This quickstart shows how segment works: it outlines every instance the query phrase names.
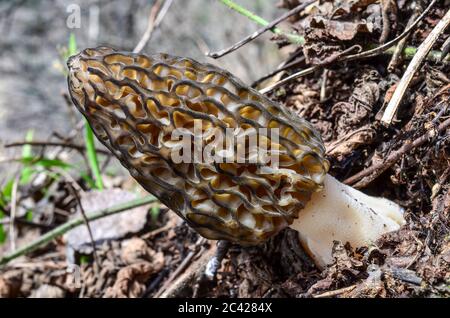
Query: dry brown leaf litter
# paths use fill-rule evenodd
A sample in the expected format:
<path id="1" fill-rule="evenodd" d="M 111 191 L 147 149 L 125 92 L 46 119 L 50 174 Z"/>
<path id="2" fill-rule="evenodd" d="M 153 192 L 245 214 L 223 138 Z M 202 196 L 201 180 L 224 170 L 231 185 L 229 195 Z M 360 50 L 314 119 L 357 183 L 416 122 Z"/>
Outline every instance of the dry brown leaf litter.
<path id="1" fill-rule="evenodd" d="M 405 153 L 392 165 L 364 188 L 367 193 L 385 196 L 398 202 L 406 208 L 407 223 L 400 231 L 385 235 L 375 245 L 356 250 L 336 242 L 335 251 L 336 263 L 322 273 L 314 267 L 300 248 L 291 230 L 285 230 L 263 246 L 248 249 L 234 246 L 223 263 L 214 287 L 198 294 L 207 297 L 315 297 L 319 296 L 342 297 L 393 297 L 432 296 L 445 297 L 450 295 L 450 221 L 450 163 L 450 130 L 433 136 L 423 145 Z M 389 154 L 433 129 L 450 116 L 449 65 L 427 62 L 413 80 L 409 92 L 405 95 L 393 128 L 386 129 L 377 123 L 377 118 L 390 98 L 404 69 L 405 61 L 390 73 L 386 71 L 390 56 L 382 56 L 340 65 L 330 65 L 323 85 L 323 70 L 286 85 L 270 97 L 283 103 L 311 122 L 320 130 L 327 145 L 327 154 L 332 163 L 332 172 L 342 180 L 384 160 Z M 197 237 L 188 227 L 175 221 L 173 226 L 149 238 L 132 238 L 140 248 L 124 253 L 127 240 L 105 242 L 97 248 L 101 264 L 100 271 L 91 261 L 81 265 L 82 288 L 75 286 L 67 269 L 64 244 L 58 241 L 2 269 L 0 276 L 0 296 L 5 297 L 26 297 L 40 295 L 74 297 L 92 297 L 119 296 L 150 297 L 157 292 L 169 275 L 175 271 L 190 248 L 195 244 Z M 343 5 L 336 1 L 320 1 L 303 14 L 289 20 L 297 30 L 306 32 L 307 42 L 305 49 L 312 62 L 319 63 L 324 59 L 328 59 L 356 44 L 377 43 L 383 30 L 382 8 L 374 1 L 356 1 Z M 387 12 L 390 20 L 389 38 L 399 35 L 412 12 L 407 2 L 398 0 Z M 408 40 L 408 45 L 419 45 L 446 11 L 446 5 L 438 4 L 424 20 Z M 41 220 L 48 219 L 53 206 L 65 209 L 74 209 L 74 201 L 64 201 L 68 195 L 64 187 L 54 184 L 52 197 L 39 207 L 48 206 L 40 216 Z M 301 2 L 297 0 L 285 0 L 280 4 L 286 8 L 292 8 Z M 156 226 L 162 227 L 172 219 L 163 215 Z M 438 49 L 448 35 L 448 30 L 433 49 Z M 64 222 L 65 216 L 56 215 L 55 224 Z M 19 232 L 19 238 L 30 229 L 23 225 Z M 288 74 L 307 66 L 301 64 L 287 72 Z M 325 100 L 320 99 L 321 86 L 325 86 Z M 333 33 L 336 28 L 344 30 L 342 34 Z M 312 15 L 308 20 L 302 21 L 305 15 Z"/>

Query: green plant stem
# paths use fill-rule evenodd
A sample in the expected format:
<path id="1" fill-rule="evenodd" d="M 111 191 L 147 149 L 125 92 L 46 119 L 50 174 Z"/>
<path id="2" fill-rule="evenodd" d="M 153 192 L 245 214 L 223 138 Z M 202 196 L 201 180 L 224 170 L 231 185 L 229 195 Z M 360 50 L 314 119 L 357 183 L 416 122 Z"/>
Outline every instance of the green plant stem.
<path id="1" fill-rule="evenodd" d="M 231 0 L 219 0 L 226 6 L 262 26 L 267 26 L 270 22 L 262 18 Z M 292 44 L 302 45 L 306 42 L 303 36 L 287 33 L 276 27 L 271 30 L 273 33 L 285 36 Z M 403 58 L 410 60 L 416 54 L 417 48 L 409 46 L 404 48 L 403 53 Z M 436 62 L 441 60 L 442 53 L 439 51 L 431 51 L 427 56 L 427 60 L 431 61 Z M 392 55 L 395 50 L 395 46 L 383 51 L 383 54 Z M 450 61 L 450 53 L 444 60 L 446 61 Z M 369 45 L 369 49 L 376 47 L 378 45 L 372 44 L 374 45 Z"/>
<path id="2" fill-rule="evenodd" d="M 72 229 L 85 223 L 85 219 L 81 216 L 65 223 L 46 233 L 36 240 L 28 244 L 5 256 L 0 259 L 0 265 L 3 265 L 18 257 L 26 254 L 35 250 L 39 247 L 49 242 L 55 238 L 62 235 Z M 86 214 L 87 221 L 93 221 L 98 219 L 134 208 L 152 203 L 158 200 L 152 196 L 146 196 L 146 197 L 130 201 L 108 208 Z"/>
<path id="3" fill-rule="evenodd" d="M 231 9 L 237 12 L 253 21 L 262 26 L 267 26 L 270 22 L 259 16 L 230 0 L 220 0 L 223 4 L 227 6 Z M 303 45 L 305 41 L 304 37 L 294 34 L 285 32 L 278 27 L 274 27 L 271 31 L 275 34 L 285 36 L 290 42 L 294 44 Z"/>
<path id="4" fill-rule="evenodd" d="M 438 62 L 443 61 L 450 62 L 450 54 L 448 55 L 443 59 L 441 58 L 442 56 L 442 52 L 434 50 L 433 50 L 431 51 L 430 51 L 426 58 L 428 60 L 434 62 Z M 417 48 L 415 47 L 410 46 L 406 46 L 403 50 L 402 54 L 405 59 L 410 60 L 412 59 L 417 52 Z M 382 53 L 384 54 L 393 55 L 395 51 L 395 46 L 393 46 Z"/>
<path id="5" fill-rule="evenodd" d="M 95 182 L 96 188 L 101 190 L 104 186 L 103 185 L 103 181 L 101 176 L 100 167 L 98 161 L 97 153 L 95 147 L 94 135 L 92 130 L 87 120 L 85 118 L 85 141 L 88 159 L 89 163 Z"/>

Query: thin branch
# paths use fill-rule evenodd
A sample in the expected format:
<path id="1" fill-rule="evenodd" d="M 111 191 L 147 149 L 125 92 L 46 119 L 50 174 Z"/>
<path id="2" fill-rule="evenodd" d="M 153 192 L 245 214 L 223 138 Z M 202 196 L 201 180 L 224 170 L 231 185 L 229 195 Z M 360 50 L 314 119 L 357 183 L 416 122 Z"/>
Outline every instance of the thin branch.
<path id="1" fill-rule="evenodd" d="M 141 52 L 151 38 L 154 30 L 159 26 L 170 7 L 173 1 L 174 0 L 165 0 L 163 7 L 159 10 L 161 6 L 161 0 L 157 0 L 150 10 L 147 27 L 145 32 L 136 46 L 133 51 L 133 53 L 137 53 Z"/>
<path id="2" fill-rule="evenodd" d="M 210 244 L 209 249 L 202 246 L 201 250 L 198 254 L 198 258 L 194 258 L 191 263 L 189 267 L 184 270 L 168 287 L 163 293 L 158 296 L 161 298 L 191 297 L 193 298 L 198 295 L 197 285 L 196 283 L 203 274 L 205 270 L 206 266 L 208 262 L 213 256 L 215 252 L 216 248 L 216 244 Z M 155 295 L 152 296 L 155 298 Z"/>
<path id="3" fill-rule="evenodd" d="M 348 287 L 347 287 L 336 290 L 330 291 L 325 292 L 321 294 L 311 296 L 314 298 L 328 298 L 338 296 L 340 295 L 351 291 L 357 287 L 357 285 L 353 285 Z"/>
<path id="4" fill-rule="evenodd" d="M 163 20 L 173 2 L 173 0 L 165 0 L 164 4 L 159 13 L 157 17 L 156 16 L 155 26 L 154 28 L 160 27 L 159 26 Z"/>
<path id="5" fill-rule="evenodd" d="M 316 70 L 335 62 L 342 62 L 354 60 L 373 56 L 387 51 L 387 49 L 394 45 L 399 41 L 405 37 L 425 16 L 432 7 L 438 0 L 433 0 L 430 4 L 420 16 L 400 35 L 394 39 L 384 44 L 373 49 L 367 50 L 360 53 L 349 55 L 344 56 L 341 58 L 333 58 L 332 60 L 322 64 L 318 64 L 293 74 L 274 84 L 263 89 L 258 92 L 265 94 L 293 80 L 298 78 L 312 73 Z M 392 54 L 395 49 L 394 47 L 390 54 Z"/>
<path id="6" fill-rule="evenodd" d="M 73 144 L 62 142 L 57 142 L 35 141 L 25 142 L 27 141 L 23 142 L 17 142 L 11 143 L 4 145 L 5 148 L 14 147 L 19 147 L 25 145 L 37 146 L 44 147 L 48 146 L 57 147 L 70 148 L 81 151 L 87 151 L 86 146 Z M 110 156 L 112 154 L 108 151 L 96 149 L 95 152 Z"/>
<path id="7" fill-rule="evenodd" d="M 64 177 L 67 181 L 67 183 L 70 183 L 77 191 L 81 193 L 85 193 L 85 192 L 75 179 L 67 171 L 62 168 L 57 167 L 53 167 L 52 170 L 56 170 L 54 171 Z"/>
<path id="8" fill-rule="evenodd" d="M 265 26 L 270 23 L 269 22 L 248 10 L 230 0 L 219 0 L 223 3 L 232 9 L 260 25 Z M 288 39 L 290 43 L 298 45 L 303 45 L 305 41 L 304 37 L 294 34 L 288 33 L 284 33 L 280 28 L 274 28 L 272 32 L 275 34 L 280 34 L 284 36 Z M 427 60 L 437 62 L 445 60 L 445 61 L 450 61 L 450 55 L 445 58 L 442 56 L 441 52 L 437 51 L 431 51 L 429 55 L 427 56 Z M 394 39 L 395 43 L 388 45 L 389 41 L 385 46 L 380 47 L 381 52 L 374 52 L 377 54 L 386 54 L 391 55 L 395 52 L 395 48 L 388 48 L 394 44 L 400 39 Z M 404 59 L 411 59 L 416 53 L 417 49 L 414 47 L 406 47 L 403 51 Z M 430 8 L 438 0 L 434 0 L 429 6 Z M 355 55 L 353 59 L 360 58 Z M 427 12 L 428 7 L 423 14 Z M 368 57 L 364 55 L 361 57 Z"/>
<path id="9" fill-rule="evenodd" d="M 256 87 L 262 82 L 272 77 L 281 72 L 289 69 L 294 66 L 298 65 L 304 62 L 306 57 L 302 56 L 301 57 L 290 62 L 284 62 L 279 65 L 276 69 L 270 72 L 256 80 L 251 84 L 251 87 L 255 88 Z"/>
<path id="10" fill-rule="evenodd" d="M 220 0 L 223 4 L 227 6 L 231 9 L 237 12 L 253 21 L 262 26 L 267 26 L 270 22 L 260 17 L 252 12 L 237 4 L 231 0 Z M 289 42 L 294 44 L 303 45 L 305 41 L 304 37 L 291 33 L 287 33 L 276 27 L 271 30 L 274 34 L 281 35 L 287 38 Z"/>
<path id="11" fill-rule="evenodd" d="M 419 47 L 416 54 L 411 61 L 397 86 L 381 119 L 381 122 L 386 125 L 390 125 L 404 95 L 414 75 L 419 69 L 421 67 L 422 63 L 434 44 L 450 23 L 450 10 L 448 10 L 446 14 L 438 23 Z"/>
<path id="12" fill-rule="evenodd" d="M 402 57 L 402 53 L 407 42 L 409 35 L 399 41 L 394 50 L 392 56 L 390 63 L 388 65 L 388 71 L 392 72 L 400 62 Z M 418 7 L 416 5 L 416 9 L 411 16 L 408 21 L 406 26 L 407 28 L 412 25 L 412 24 L 417 18 L 419 14 Z"/>
<path id="13" fill-rule="evenodd" d="M 148 19 L 147 27 L 144 33 L 136 46 L 133 50 L 133 53 L 139 53 L 145 46 L 148 42 L 150 38 L 154 28 L 157 14 L 160 8 L 161 4 L 161 0 L 156 0 L 156 1 L 152 7 L 151 6 L 150 13 Z"/>
<path id="14" fill-rule="evenodd" d="M 236 50 L 246 44 L 255 39 L 264 33 L 273 29 L 277 25 L 288 18 L 296 14 L 297 14 L 303 10 L 308 6 L 317 0 L 311 0 L 304 3 L 287 12 L 278 18 L 269 23 L 264 27 L 260 29 L 236 43 L 230 47 L 216 52 L 209 52 L 205 55 L 217 59 Z"/>
<path id="15" fill-rule="evenodd" d="M 59 236 L 80 225 L 84 224 L 84 220 L 81 216 L 65 223 L 46 233 L 36 240 L 26 245 L 7 255 L 3 256 L 0 260 L 0 265 L 3 265 L 16 258 L 31 252 Z M 152 196 L 148 196 L 146 197 L 130 201 L 104 209 L 86 214 L 87 220 L 92 221 L 111 215 L 145 205 L 158 201 Z"/>
<path id="16" fill-rule="evenodd" d="M 441 50 L 442 54 L 441 59 L 445 59 L 444 58 L 450 51 L 450 36 L 448 36 L 446 40 L 441 47 Z"/>
<path id="17" fill-rule="evenodd" d="M 157 298 L 159 298 L 166 290 L 172 283 L 188 266 L 193 259 L 196 254 L 200 252 L 201 255 L 201 249 L 198 248 L 203 245 L 206 241 L 206 239 L 202 237 L 199 237 L 196 242 L 194 246 L 194 249 L 190 251 L 181 263 L 177 268 L 166 281 L 156 294 L 152 297 Z"/>
<path id="18" fill-rule="evenodd" d="M 391 47 L 407 36 L 427 14 L 435 4 L 439 0 L 433 0 L 417 19 L 408 27 L 399 36 L 388 42 L 382 45 L 366 51 L 359 53 L 351 55 L 346 56 L 342 61 L 349 61 L 362 58 L 369 57 L 380 54 L 387 50 L 387 49 Z"/>
<path id="19" fill-rule="evenodd" d="M 271 85 L 260 90 L 258 91 L 262 94 L 265 94 L 289 82 L 300 77 L 310 74 L 317 70 L 322 68 L 324 66 L 322 65 L 316 65 L 311 67 L 310 67 L 295 73 Z"/>
<path id="20" fill-rule="evenodd" d="M 41 228 L 47 230 L 51 228 L 51 226 L 46 224 L 38 223 L 21 218 L 17 218 L 17 216 L 14 220 L 14 223 L 26 225 L 32 227 L 36 227 Z M 0 223 L 2 225 L 8 225 L 11 223 L 11 219 L 8 217 L 6 217 L 2 219 L 1 218 Z"/>
<path id="21" fill-rule="evenodd" d="M 98 267 L 100 268 L 100 264 L 93 235 L 92 230 L 90 226 L 89 221 L 87 217 L 78 194 L 72 185 L 70 181 L 67 183 L 69 190 L 74 197 L 80 210 L 80 212 L 83 218 L 85 224 L 87 228 L 90 239 L 92 244 L 94 260 Z"/>
<path id="22" fill-rule="evenodd" d="M 343 183 L 351 185 L 356 188 L 362 188 L 366 186 L 380 175 L 389 168 L 397 161 L 399 160 L 401 156 L 408 152 L 412 151 L 413 149 L 422 145 L 430 138 L 434 136 L 438 133 L 445 131 L 450 125 L 450 118 L 440 124 L 437 129 L 433 129 L 424 134 L 412 142 L 408 141 L 400 148 L 389 155 L 386 159 L 379 163 L 364 169 L 360 172 L 346 179 Z"/>
<path id="23" fill-rule="evenodd" d="M 322 74 L 320 86 L 320 90 L 319 101 L 322 103 L 326 101 L 327 99 L 327 90 L 326 90 L 328 75 L 328 71 L 329 70 L 325 69 Z"/>
<path id="24" fill-rule="evenodd" d="M 388 11 L 390 10 L 391 2 L 391 0 L 380 0 L 380 4 L 382 15 L 382 30 L 379 41 L 382 44 L 386 42 L 389 36 L 391 23 L 390 25 L 390 23 Z"/>

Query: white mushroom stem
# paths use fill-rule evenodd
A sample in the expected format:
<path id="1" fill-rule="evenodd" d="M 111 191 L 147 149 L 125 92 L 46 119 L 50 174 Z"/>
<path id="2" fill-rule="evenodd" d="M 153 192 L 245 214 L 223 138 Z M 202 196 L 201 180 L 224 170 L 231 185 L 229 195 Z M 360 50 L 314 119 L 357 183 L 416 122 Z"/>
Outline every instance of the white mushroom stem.
<path id="1" fill-rule="evenodd" d="M 328 174 L 325 178 L 323 190 L 313 194 L 305 208 L 300 211 L 299 218 L 294 221 L 291 227 L 299 232 L 300 241 L 319 267 L 324 267 L 333 262 L 332 251 L 333 241 L 349 242 L 353 248 L 369 245 L 377 240 L 382 234 L 399 229 L 405 222 L 403 215 L 403 209 L 395 203 L 383 198 L 371 197 L 340 182 Z"/>

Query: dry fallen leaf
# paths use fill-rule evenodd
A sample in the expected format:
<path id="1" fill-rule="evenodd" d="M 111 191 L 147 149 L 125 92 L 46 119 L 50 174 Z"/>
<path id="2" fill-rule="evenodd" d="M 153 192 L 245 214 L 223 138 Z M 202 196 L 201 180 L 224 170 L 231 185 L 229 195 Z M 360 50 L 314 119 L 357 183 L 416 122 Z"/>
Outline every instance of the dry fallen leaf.
<path id="1" fill-rule="evenodd" d="M 156 252 L 147 245 L 145 241 L 139 238 L 132 238 L 122 243 L 122 259 L 129 265 L 119 270 L 116 280 L 113 286 L 108 288 L 105 293 L 105 297 L 110 297 L 114 298 L 123 297 L 140 297 L 145 292 L 147 280 L 155 273 L 159 272 L 164 266 L 164 256 L 162 252 Z"/>
<path id="2" fill-rule="evenodd" d="M 92 233 L 94 241 L 101 241 L 124 238 L 127 235 L 137 233 L 143 230 L 147 224 L 148 218 L 148 207 L 142 206 L 130 210 L 125 212 L 112 215 L 90 222 L 89 223 Z M 81 198 L 81 203 L 85 211 L 95 211 L 106 208 L 135 199 L 136 195 L 133 193 L 119 189 L 112 189 L 100 191 L 91 191 L 85 194 Z M 89 234 L 86 225 L 82 225 L 68 232 L 64 236 L 69 246 L 77 251 L 83 252 L 87 254 L 92 250 L 90 246 L 91 242 Z M 77 216 L 80 216 L 80 211 L 78 211 Z"/>

